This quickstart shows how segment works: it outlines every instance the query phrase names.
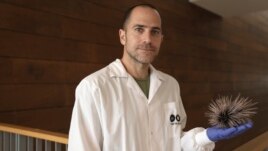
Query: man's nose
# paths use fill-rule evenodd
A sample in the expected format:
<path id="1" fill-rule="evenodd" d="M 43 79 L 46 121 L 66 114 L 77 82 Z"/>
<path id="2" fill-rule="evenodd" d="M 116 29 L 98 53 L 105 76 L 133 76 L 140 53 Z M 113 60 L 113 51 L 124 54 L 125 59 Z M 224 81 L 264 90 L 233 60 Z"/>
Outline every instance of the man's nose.
<path id="1" fill-rule="evenodd" d="M 143 37 L 143 42 L 147 43 L 148 44 L 149 43 L 150 44 L 152 40 L 152 36 L 150 32 L 148 31 L 146 32 L 144 32 Z"/>

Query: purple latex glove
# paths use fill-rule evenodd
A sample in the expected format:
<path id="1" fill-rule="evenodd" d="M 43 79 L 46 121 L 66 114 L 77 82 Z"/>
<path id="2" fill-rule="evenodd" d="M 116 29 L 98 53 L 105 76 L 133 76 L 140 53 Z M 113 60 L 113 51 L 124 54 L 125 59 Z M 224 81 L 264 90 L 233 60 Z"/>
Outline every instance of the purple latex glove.
<path id="1" fill-rule="evenodd" d="M 236 136 L 244 132 L 253 127 L 253 123 L 252 122 L 248 122 L 248 123 L 242 125 L 236 126 L 238 127 L 223 128 L 213 127 L 207 128 L 207 134 L 209 139 L 214 142 L 221 140 L 228 139 Z"/>

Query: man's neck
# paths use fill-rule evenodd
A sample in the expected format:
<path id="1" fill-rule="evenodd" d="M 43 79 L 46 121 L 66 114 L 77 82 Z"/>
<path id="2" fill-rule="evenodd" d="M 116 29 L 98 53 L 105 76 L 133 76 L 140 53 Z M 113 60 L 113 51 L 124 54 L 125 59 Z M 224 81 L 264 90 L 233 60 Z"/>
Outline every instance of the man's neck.
<path id="1" fill-rule="evenodd" d="M 146 79 L 149 75 L 149 64 L 144 64 L 133 61 L 128 61 L 124 60 L 124 58 L 121 59 L 121 60 L 128 73 L 136 79 L 141 79 L 139 80 Z"/>

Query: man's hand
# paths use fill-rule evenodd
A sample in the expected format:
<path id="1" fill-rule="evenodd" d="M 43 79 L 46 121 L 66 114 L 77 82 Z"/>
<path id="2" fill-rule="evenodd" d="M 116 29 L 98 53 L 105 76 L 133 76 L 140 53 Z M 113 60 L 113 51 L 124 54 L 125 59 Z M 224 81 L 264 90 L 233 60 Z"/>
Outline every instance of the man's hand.
<path id="1" fill-rule="evenodd" d="M 253 123 L 252 122 L 248 122 L 248 123 L 241 125 L 240 125 L 236 127 L 225 128 L 221 128 L 213 127 L 207 128 L 207 132 L 208 138 L 212 141 L 216 142 L 217 141 L 231 138 L 236 136 L 244 132 L 253 127 Z"/>

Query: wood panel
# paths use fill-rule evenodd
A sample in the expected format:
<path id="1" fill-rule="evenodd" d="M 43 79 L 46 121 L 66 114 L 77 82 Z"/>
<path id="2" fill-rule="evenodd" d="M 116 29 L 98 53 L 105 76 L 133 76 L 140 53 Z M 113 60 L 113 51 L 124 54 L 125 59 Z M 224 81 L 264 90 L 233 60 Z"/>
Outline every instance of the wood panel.
<path id="1" fill-rule="evenodd" d="M 266 74 L 268 70 L 264 70 L 267 68 L 267 64 L 263 65 L 261 63 L 265 60 L 261 60 L 257 58 L 246 58 L 242 61 L 240 61 L 244 59 L 238 58 L 237 57 L 237 61 L 234 59 L 231 61 L 228 60 L 233 57 L 231 57 L 228 59 L 224 60 L 224 58 L 218 59 L 217 59 L 220 54 L 214 54 L 215 58 L 213 57 L 209 58 L 209 56 L 213 56 L 212 54 L 208 54 L 205 58 L 205 56 L 199 56 L 193 55 L 195 56 L 186 55 L 166 54 L 162 54 L 156 62 L 155 64 L 162 67 L 169 68 L 185 69 L 185 68 L 189 70 L 203 70 L 228 72 L 241 73 L 262 74 Z M 252 60 L 254 60 L 257 62 L 262 62 L 258 64 L 252 63 L 251 62 Z M 248 59 L 253 59 L 249 62 L 245 60 L 250 60 Z M 193 52 L 195 54 L 199 52 Z M 223 56 L 225 56 L 224 53 Z M 204 53 L 206 52 L 205 50 Z"/>
<path id="2" fill-rule="evenodd" d="M 6 112 L 0 113 L 0 118 L 1 122 L 6 122 L 12 124 L 16 124 L 24 126 L 36 128 L 53 131 L 58 132 L 62 132 L 67 133 L 69 129 L 69 120 L 71 116 L 72 107 L 57 107 L 59 108 L 53 107 L 55 108 L 47 108 L 32 110 L 15 111 L 11 112 Z"/>
<path id="3" fill-rule="evenodd" d="M 210 101 L 221 95 L 235 96 L 240 93 L 241 95 L 258 101 L 258 113 L 254 118 L 255 128 L 242 136 L 231 140 L 217 143 L 216 150 L 231 150 L 267 130 L 267 122 L 263 120 L 268 111 L 267 97 L 268 77 L 268 33 L 268 17 L 267 12 L 256 13 L 240 17 L 222 18 L 193 5 L 186 0 L 175 1 L 171 0 L 164 1 L 160 0 L 117 0 L 113 1 L 101 0 L 48 0 L 44 1 L 34 0 L 1 0 L 0 5 L 0 122 L 8 122 L 48 130 L 68 132 L 72 106 L 74 102 L 74 91 L 76 86 L 83 77 L 105 66 L 112 61 L 122 56 L 122 49 L 118 36 L 118 29 L 121 25 L 123 13 L 128 7 L 141 2 L 148 2 L 153 4 L 159 9 L 163 23 L 164 41 L 158 58 L 154 64 L 157 68 L 173 76 L 179 81 L 181 88 L 181 93 L 188 116 L 187 130 L 197 126 L 207 127 L 207 120 L 204 114 Z"/>
<path id="4" fill-rule="evenodd" d="M 265 95 L 265 91 L 268 87 L 267 88 L 267 84 L 259 82 L 239 82 L 235 83 L 229 82 L 217 82 L 219 83 L 213 82 L 209 82 L 205 83 L 201 82 L 184 82 L 180 84 L 182 94 L 185 96 L 190 96 L 193 94 L 205 94 L 213 92 L 213 94 L 222 93 L 227 90 L 229 90 L 236 91 L 241 93 L 254 90 L 257 90 L 252 92 L 264 93 Z M 199 84 L 202 84 L 202 88 L 198 87 L 201 85 Z"/>
<path id="5" fill-rule="evenodd" d="M 175 35 L 176 37 L 171 38 L 167 40 L 165 35 L 162 52 L 166 53 L 186 56 L 207 58 L 215 60 L 222 62 L 228 62 L 245 64 L 259 66 L 263 67 L 267 67 L 267 64 L 264 63 L 267 58 L 266 51 L 259 50 L 255 48 L 253 52 L 250 47 L 244 47 L 234 44 L 230 42 L 221 40 L 222 39 L 217 39 L 210 37 L 204 37 L 204 35 L 192 35 L 188 33 L 176 30 L 171 30 L 167 33 L 172 36 Z M 252 41 L 256 41 L 253 38 Z M 178 33 L 177 35 L 173 33 Z M 261 45 L 265 46 L 264 44 Z M 255 52 L 258 51 L 258 53 Z"/>
<path id="6" fill-rule="evenodd" d="M 17 111 L 24 110 L 29 110 L 34 108 L 38 109 L 39 108 L 48 108 L 58 106 L 71 106 L 73 105 L 74 95 L 76 85 L 72 84 L 20 84 L 14 85 L 8 84 L 6 85 L 0 85 L 0 93 L 1 91 L 0 100 L 1 100 L 0 105 L 0 115 L 2 111 L 3 112 Z"/>
<path id="7" fill-rule="evenodd" d="M 0 42 L 1 48 L 0 55 L 4 57 L 25 58 L 37 59 L 48 60 L 67 61 L 74 62 L 80 62 L 101 63 L 106 64 L 110 62 L 116 58 L 121 57 L 122 51 L 122 47 L 110 46 L 84 42 L 65 39 L 60 39 L 53 37 L 46 37 L 38 35 L 32 35 L 32 34 L 13 32 L 15 31 L 0 30 Z"/>
<path id="8" fill-rule="evenodd" d="M 23 32 L 35 34 L 40 34 L 44 36 L 47 36 L 61 38 L 76 40 L 84 41 L 88 42 L 115 45 L 119 46 L 118 37 L 118 31 L 116 28 L 110 27 L 103 25 L 99 25 L 85 21 L 66 17 L 58 15 L 32 10 L 33 9 L 22 8 L 15 5 L 5 4 L 0 3 L 0 19 L 1 21 L 0 28 L 4 29 L 13 30 L 20 32 Z"/>
<path id="9" fill-rule="evenodd" d="M 66 62 L 51 61 L 43 60 L 17 59 L 13 58 L 14 59 L 6 58 L 1 58 L 2 66 L 0 65 L 2 74 L 0 76 L 0 83 L 56 83 L 60 84 L 67 83 L 76 83 L 81 80 L 81 78 L 95 71 L 104 66 L 105 65 L 97 64 L 76 63 Z"/>
<path id="10" fill-rule="evenodd" d="M 216 71 L 206 71 L 198 70 L 200 71 L 192 70 L 173 70 L 172 74 L 175 75 L 173 76 L 182 80 L 179 81 L 184 82 L 205 82 L 203 83 L 212 82 L 231 82 L 229 81 L 236 82 L 256 82 L 261 81 L 267 84 L 267 80 L 265 75 L 254 74 L 248 73 L 247 74 L 243 73 L 222 72 Z"/>
<path id="11" fill-rule="evenodd" d="M 116 27 L 120 27 L 121 25 L 121 21 L 120 23 L 121 17 L 120 17 L 123 13 L 124 12 L 113 9 L 110 9 L 84 0 L 80 0 L 72 1 L 74 0 L 65 1 L 67 0 L 48 1 L 26 0 L 4 0 L 6 4 L 11 4 L 17 5 L 24 8 L 29 8 L 34 10 L 38 10 L 44 12 L 52 14 L 60 15 L 75 19 L 92 22 L 93 23 L 100 24 L 108 26 Z M 109 17 L 107 17 L 107 14 L 109 14 Z"/>

